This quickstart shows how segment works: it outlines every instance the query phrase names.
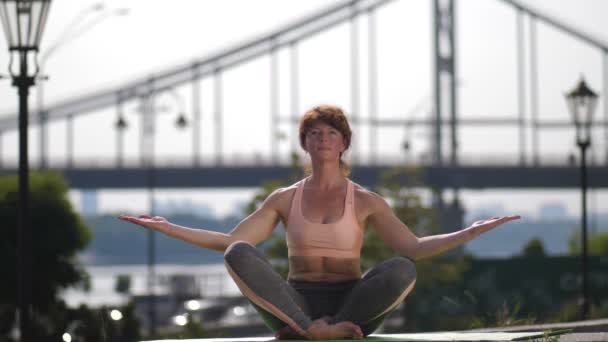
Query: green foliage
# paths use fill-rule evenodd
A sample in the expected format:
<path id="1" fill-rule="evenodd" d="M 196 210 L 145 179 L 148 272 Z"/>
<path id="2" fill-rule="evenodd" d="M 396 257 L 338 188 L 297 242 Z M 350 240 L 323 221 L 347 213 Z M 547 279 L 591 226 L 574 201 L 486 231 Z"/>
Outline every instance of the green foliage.
<path id="1" fill-rule="evenodd" d="M 576 300 L 572 300 L 563 303 L 557 312 L 555 312 L 545 321 L 550 322 L 566 322 L 577 321 L 581 319 L 581 311 L 582 309 L 580 301 Z M 590 306 L 590 310 L 588 319 L 603 319 L 608 318 L 608 302 L 604 301 L 598 305 L 594 304 L 593 300 Z"/>
<path id="2" fill-rule="evenodd" d="M 489 327 L 502 327 L 533 324 L 536 322 L 536 318 L 531 315 L 525 317 L 521 314 L 522 304 L 519 302 L 511 306 L 506 302 L 504 302 L 501 308 L 489 314 L 478 316 L 473 316 L 471 320 L 471 328 L 475 329 Z"/>
<path id="3" fill-rule="evenodd" d="M 58 298 L 59 291 L 71 286 L 80 286 L 88 289 L 88 277 L 81 265 L 75 260 L 76 253 L 84 249 L 91 238 L 91 232 L 71 206 L 67 196 L 68 186 L 62 177 L 56 173 L 34 173 L 30 173 L 29 222 L 32 233 L 32 299 L 36 331 L 38 339 L 42 340 L 57 333 L 57 320 L 66 309 L 62 300 Z M 0 267 L 5 270 L 0 285 L 0 339 L 8 336 L 15 320 L 17 289 L 17 275 L 16 271 L 17 257 L 16 237 L 19 195 L 18 190 L 18 176 L 5 176 L 0 178 L 0 230 L 2 234 L 0 241 Z"/>
<path id="4" fill-rule="evenodd" d="M 82 305 L 75 309 L 69 309 L 64 319 L 63 329 L 59 330 L 59 337 L 52 340 L 61 341 L 60 336 L 65 332 L 70 334 L 73 342 L 104 342 L 108 341 L 129 342 L 139 340 L 140 336 L 139 332 L 140 328 L 139 322 L 134 313 L 134 305 L 130 303 L 124 306 L 118 308 L 103 306 L 99 308 L 90 308 L 86 305 Z M 122 314 L 122 319 L 116 321 L 111 318 L 110 313 L 114 309 L 119 310 Z"/>
<path id="5" fill-rule="evenodd" d="M 608 232 L 599 232 L 588 235 L 588 251 L 589 255 L 596 256 L 604 256 L 608 255 Z M 580 228 L 573 230 L 573 231 L 569 240 L 569 255 L 580 255 L 581 251 L 581 232 Z"/>
<path id="6" fill-rule="evenodd" d="M 131 276 L 127 274 L 121 274 L 117 276 L 116 275 L 116 279 L 114 288 L 117 293 L 124 294 L 129 294 L 131 289 Z"/>
<path id="7" fill-rule="evenodd" d="M 527 257 L 545 257 L 546 253 L 542 241 L 539 237 L 535 237 L 528 241 L 524 246 L 522 250 L 522 256 Z"/>
<path id="8" fill-rule="evenodd" d="M 545 330 L 544 335 L 541 341 L 544 342 L 556 342 L 560 341 L 560 337 L 561 333 L 558 335 L 553 336 L 550 331 L 546 331 Z M 537 340 L 539 339 L 535 339 L 533 340 Z"/>
<path id="9" fill-rule="evenodd" d="M 576 301 L 569 301 L 561 305 L 560 310 L 555 313 L 549 320 L 557 322 L 562 322 L 575 321 L 581 319 L 581 305 Z"/>

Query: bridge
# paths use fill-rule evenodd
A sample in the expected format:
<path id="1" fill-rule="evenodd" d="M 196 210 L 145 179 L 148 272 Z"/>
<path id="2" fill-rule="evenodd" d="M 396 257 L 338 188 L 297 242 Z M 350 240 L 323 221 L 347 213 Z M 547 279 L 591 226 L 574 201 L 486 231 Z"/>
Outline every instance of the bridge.
<path id="1" fill-rule="evenodd" d="M 263 181 L 291 179 L 294 174 L 294 167 L 287 165 L 277 165 L 270 160 L 264 161 L 257 160 L 248 162 L 242 160 L 231 165 L 193 166 L 185 162 L 166 165 L 160 163 L 154 167 L 126 166 L 117 167 L 113 162 L 105 165 L 96 164 L 49 169 L 63 174 L 72 188 L 85 190 L 106 189 L 149 188 L 152 181 L 154 188 L 229 188 L 258 187 Z M 430 187 L 438 189 L 447 188 L 483 189 L 488 188 L 551 189 L 579 189 L 580 170 L 577 165 L 562 163 L 555 163 L 551 165 L 533 166 L 499 163 L 487 163 L 436 166 L 430 163 L 405 164 L 395 161 L 368 165 L 358 165 L 353 167 L 351 179 L 367 187 L 377 186 L 383 172 L 400 168 L 417 169 L 416 180 Z M 594 188 L 608 188 L 608 167 L 604 165 L 592 165 L 588 167 L 589 185 Z M 3 174 L 17 174 L 15 167 L 3 169 Z M 404 184 L 410 184 L 408 173 L 403 171 L 402 176 Z"/>
<path id="2" fill-rule="evenodd" d="M 516 112 L 506 115 L 465 113 L 460 111 L 459 46 L 457 8 L 462 3 L 452 0 L 429 0 L 432 25 L 432 60 L 429 69 L 431 92 L 417 103 L 399 108 L 392 115 L 381 110 L 379 89 L 384 83 L 379 78 L 380 59 L 393 53 L 394 44 L 381 50 L 377 31 L 382 28 L 378 17 L 405 6 L 402 2 L 386 0 L 341 1 L 265 34 L 212 54 L 135 79 L 39 108 L 31 113 L 33 123 L 39 127 L 38 161 L 32 164 L 37 168 L 55 170 L 64 174 L 72 187 L 77 189 L 165 187 L 176 188 L 201 187 L 247 187 L 259 185 L 261 180 L 287 177 L 290 173 L 289 154 L 297 150 L 296 132 L 298 119 L 305 108 L 301 100 L 304 75 L 315 72 L 306 66 L 305 51 L 310 41 L 323 39 L 323 35 L 340 29 L 348 47 L 349 104 L 346 108 L 356 132 L 364 132 L 354 143 L 350 156 L 354 179 L 366 185 L 374 185 L 383 171 L 394 167 L 413 166 L 419 169 L 426 184 L 435 188 L 578 188 L 577 156 L 570 150 L 548 153 L 542 151 L 555 141 L 571 140 L 574 146 L 573 126 L 568 117 L 542 116 L 539 107 L 539 25 L 564 39 L 574 39 L 584 46 L 598 52 L 603 61 L 601 94 L 608 94 L 608 42 L 578 29 L 574 25 L 516 0 L 497 0 L 493 2 L 514 17 L 515 46 L 502 46 L 515 59 L 516 90 L 511 99 L 516 105 Z M 234 143 L 230 132 L 238 128 L 226 125 L 229 116 L 225 83 L 226 74 L 262 59 L 267 75 L 268 93 L 260 91 L 261 96 L 268 96 L 265 107 L 256 111 L 264 114 L 260 126 L 268 142 L 256 150 L 231 150 L 226 146 Z M 176 109 L 180 113 L 178 124 L 188 127 L 191 141 L 188 145 L 189 155 L 177 157 L 171 151 L 158 154 L 159 114 Z M 608 140 L 608 96 L 603 96 L 603 118 L 594 120 L 593 129 L 597 142 L 589 171 L 590 186 L 599 188 L 608 186 Z M 75 146 L 94 143 L 76 137 L 74 129 L 75 121 L 82 122 L 92 117 L 114 123 L 113 138 L 103 142 L 108 148 L 99 156 L 75 156 Z M 466 152 L 468 132 L 484 129 L 490 132 L 510 131 L 508 143 L 513 149 L 490 156 Z M 13 135 L 17 127 L 17 114 L 6 113 L 0 116 L 0 174 L 15 174 L 17 162 L 6 157 L 2 147 L 3 137 Z M 49 156 L 49 127 L 58 122 L 66 123 L 64 156 Z M 141 114 L 138 149 L 133 148 L 127 138 L 126 110 L 133 107 Z M 212 103 L 209 113 L 204 112 L 203 100 Z M 541 145 L 541 136 L 552 136 L 551 142 Z M 287 79 L 286 95 L 281 79 Z M 416 132 L 425 132 L 421 140 Z M 555 101 L 563 101 L 557 93 Z M 187 106 L 192 115 L 185 115 Z"/>

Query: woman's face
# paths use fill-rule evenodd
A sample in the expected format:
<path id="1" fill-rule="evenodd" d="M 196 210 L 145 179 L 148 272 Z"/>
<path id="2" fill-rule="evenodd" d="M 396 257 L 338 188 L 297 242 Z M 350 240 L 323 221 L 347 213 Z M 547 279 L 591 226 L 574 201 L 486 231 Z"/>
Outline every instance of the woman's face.
<path id="1" fill-rule="evenodd" d="M 343 136 L 340 131 L 329 125 L 320 121 L 319 122 L 315 122 L 305 135 L 305 150 L 310 154 L 312 159 L 327 160 L 340 159 L 340 153 L 344 152 L 345 146 Z"/>

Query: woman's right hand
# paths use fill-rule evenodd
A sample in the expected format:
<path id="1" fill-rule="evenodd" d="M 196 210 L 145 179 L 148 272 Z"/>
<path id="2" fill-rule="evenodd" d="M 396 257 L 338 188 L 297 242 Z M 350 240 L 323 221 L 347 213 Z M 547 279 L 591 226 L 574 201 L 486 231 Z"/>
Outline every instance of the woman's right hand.
<path id="1" fill-rule="evenodd" d="M 166 227 L 170 224 L 164 217 L 156 216 L 152 217 L 147 215 L 141 215 L 137 217 L 133 216 L 130 216 L 122 214 L 118 218 L 124 221 L 130 222 L 144 227 L 149 229 L 163 231 L 161 230 Z"/>

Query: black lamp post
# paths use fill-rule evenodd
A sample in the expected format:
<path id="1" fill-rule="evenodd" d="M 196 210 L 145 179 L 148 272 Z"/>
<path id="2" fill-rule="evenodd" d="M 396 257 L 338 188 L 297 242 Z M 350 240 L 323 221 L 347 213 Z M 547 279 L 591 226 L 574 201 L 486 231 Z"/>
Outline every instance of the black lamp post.
<path id="1" fill-rule="evenodd" d="M 591 131 L 592 119 L 597 103 L 597 94 L 590 89 L 586 84 L 582 76 L 577 87 L 565 95 L 569 110 L 571 112 L 576 130 L 576 143 L 580 149 L 581 153 L 580 169 L 582 201 L 581 217 L 582 231 L 581 243 L 582 281 L 582 302 L 581 319 L 588 319 L 589 309 L 588 262 L 587 237 L 587 202 L 586 198 L 587 184 L 586 155 L 586 151 L 591 143 Z"/>
<path id="2" fill-rule="evenodd" d="M 0 0 L 0 19 L 2 23 L 9 49 L 10 57 L 9 71 L 12 77 L 13 85 L 18 88 L 19 104 L 19 193 L 17 242 L 18 308 L 19 333 L 21 341 L 31 341 L 31 317 L 32 313 L 31 288 L 32 281 L 31 272 L 32 267 L 31 248 L 31 228 L 28 221 L 29 197 L 28 132 L 28 98 L 29 88 L 34 84 L 38 69 L 37 63 L 35 72 L 28 71 L 28 56 L 32 51 L 36 57 L 50 6 L 50 0 Z M 17 74 L 11 69 L 15 57 L 17 57 L 19 65 Z"/>
<path id="3" fill-rule="evenodd" d="M 156 131 L 155 122 L 155 117 L 161 110 L 148 100 L 141 108 L 140 114 L 145 115 L 149 115 L 148 127 L 143 127 L 144 136 L 147 136 L 149 158 L 148 163 L 147 178 L 149 197 L 150 214 L 154 216 L 155 206 L 154 192 L 156 181 L 156 172 L 154 164 L 154 144 Z M 148 332 L 150 336 L 156 335 L 156 324 L 157 318 L 156 301 L 154 287 L 156 256 L 155 232 L 152 230 L 148 230 L 148 245 L 147 249 L 148 269 L 148 291 L 149 298 L 148 317 L 149 323 Z M 175 99 L 179 110 L 178 116 L 175 120 L 175 124 L 178 129 L 185 129 L 188 125 L 188 121 L 185 114 L 183 100 L 173 88 L 167 89 Z M 124 117 L 123 113 L 119 112 L 118 119 L 115 124 L 115 128 L 119 131 L 123 131 L 128 128 L 128 124 Z"/>

